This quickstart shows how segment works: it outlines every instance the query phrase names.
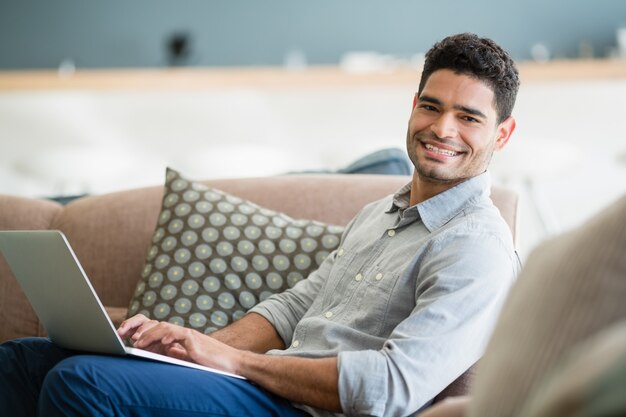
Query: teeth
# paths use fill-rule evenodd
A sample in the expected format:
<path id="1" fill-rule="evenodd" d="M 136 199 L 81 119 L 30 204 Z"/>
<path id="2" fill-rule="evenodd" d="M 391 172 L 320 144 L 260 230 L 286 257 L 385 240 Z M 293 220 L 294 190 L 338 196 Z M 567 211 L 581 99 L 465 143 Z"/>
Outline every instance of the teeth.
<path id="1" fill-rule="evenodd" d="M 427 149 L 436 153 L 448 156 L 454 156 L 458 155 L 458 152 L 451 151 L 439 148 L 429 144 L 425 144 L 426 149 Z"/>

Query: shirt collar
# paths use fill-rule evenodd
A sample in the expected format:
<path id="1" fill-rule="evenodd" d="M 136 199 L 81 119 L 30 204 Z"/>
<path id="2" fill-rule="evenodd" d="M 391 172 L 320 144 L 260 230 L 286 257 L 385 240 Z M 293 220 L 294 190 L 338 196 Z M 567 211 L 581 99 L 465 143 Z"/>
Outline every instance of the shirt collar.
<path id="1" fill-rule="evenodd" d="M 409 207 L 410 201 L 410 194 L 412 183 L 408 183 L 400 189 L 394 194 L 392 204 L 386 213 L 391 213 L 400 210 L 404 210 L 405 217 L 415 211 L 420 215 L 414 217 L 421 218 L 428 231 L 432 231 L 444 225 L 471 204 L 475 204 L 479 200 L 489 197 L 491 185 L 491 179 L 488 171 L 484 173 L 469 179 L 419 204 Z"/>

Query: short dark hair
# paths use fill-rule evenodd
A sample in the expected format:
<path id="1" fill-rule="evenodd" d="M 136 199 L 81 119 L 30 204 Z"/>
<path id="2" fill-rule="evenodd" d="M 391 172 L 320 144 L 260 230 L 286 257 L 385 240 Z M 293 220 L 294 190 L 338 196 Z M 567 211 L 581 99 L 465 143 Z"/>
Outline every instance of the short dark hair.
<path id="1" fill-rule="evenodd" d="M 472 33 L 463 33 L 447 37 L 437 43 L 427 52 L 419 86 L 418 94 L 421 92 L 431 74 L 439 69 L 449 69 L 458 74 L 468 75 L 486 83 L 494 92 L 495 108 L 499 124 L 511 115 L 520 83 L 517 69 L 510 55 L 491 39 L 479 37 Z"/>

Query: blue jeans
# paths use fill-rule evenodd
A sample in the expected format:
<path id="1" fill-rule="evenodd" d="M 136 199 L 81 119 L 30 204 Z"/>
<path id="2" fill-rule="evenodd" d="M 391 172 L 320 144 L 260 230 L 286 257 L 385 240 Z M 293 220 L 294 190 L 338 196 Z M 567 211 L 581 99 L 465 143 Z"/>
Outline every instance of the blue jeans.
<path id="1" fill-rule="evenodd" d="M 189 417 L 214 416 L 227 417 L 270 416 L 303 417 L 309 414 L 295 408 L 287 401 L 270 393 L 247 381 L 184 367 L 140 359 L 95 355 L 84 355 L 57 347 L 47 339 L 37 338 L 26 338 L 0 344 L 0 416 L 18 417 L 23 416 L 150 416 Z"/>

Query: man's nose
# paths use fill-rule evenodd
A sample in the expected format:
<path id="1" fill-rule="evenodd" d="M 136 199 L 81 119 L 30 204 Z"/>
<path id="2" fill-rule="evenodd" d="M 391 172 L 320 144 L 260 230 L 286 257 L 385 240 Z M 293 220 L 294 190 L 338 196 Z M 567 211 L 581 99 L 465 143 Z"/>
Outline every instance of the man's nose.
<path id="1" fill-rule="evenodd" d="M 438 137 L 443 138 L 455 136 L 457 131 L 456 122 L 452 114 L 442 113 L 438 118 L 432 122 L 431 128 L 432 132 Z"/>

